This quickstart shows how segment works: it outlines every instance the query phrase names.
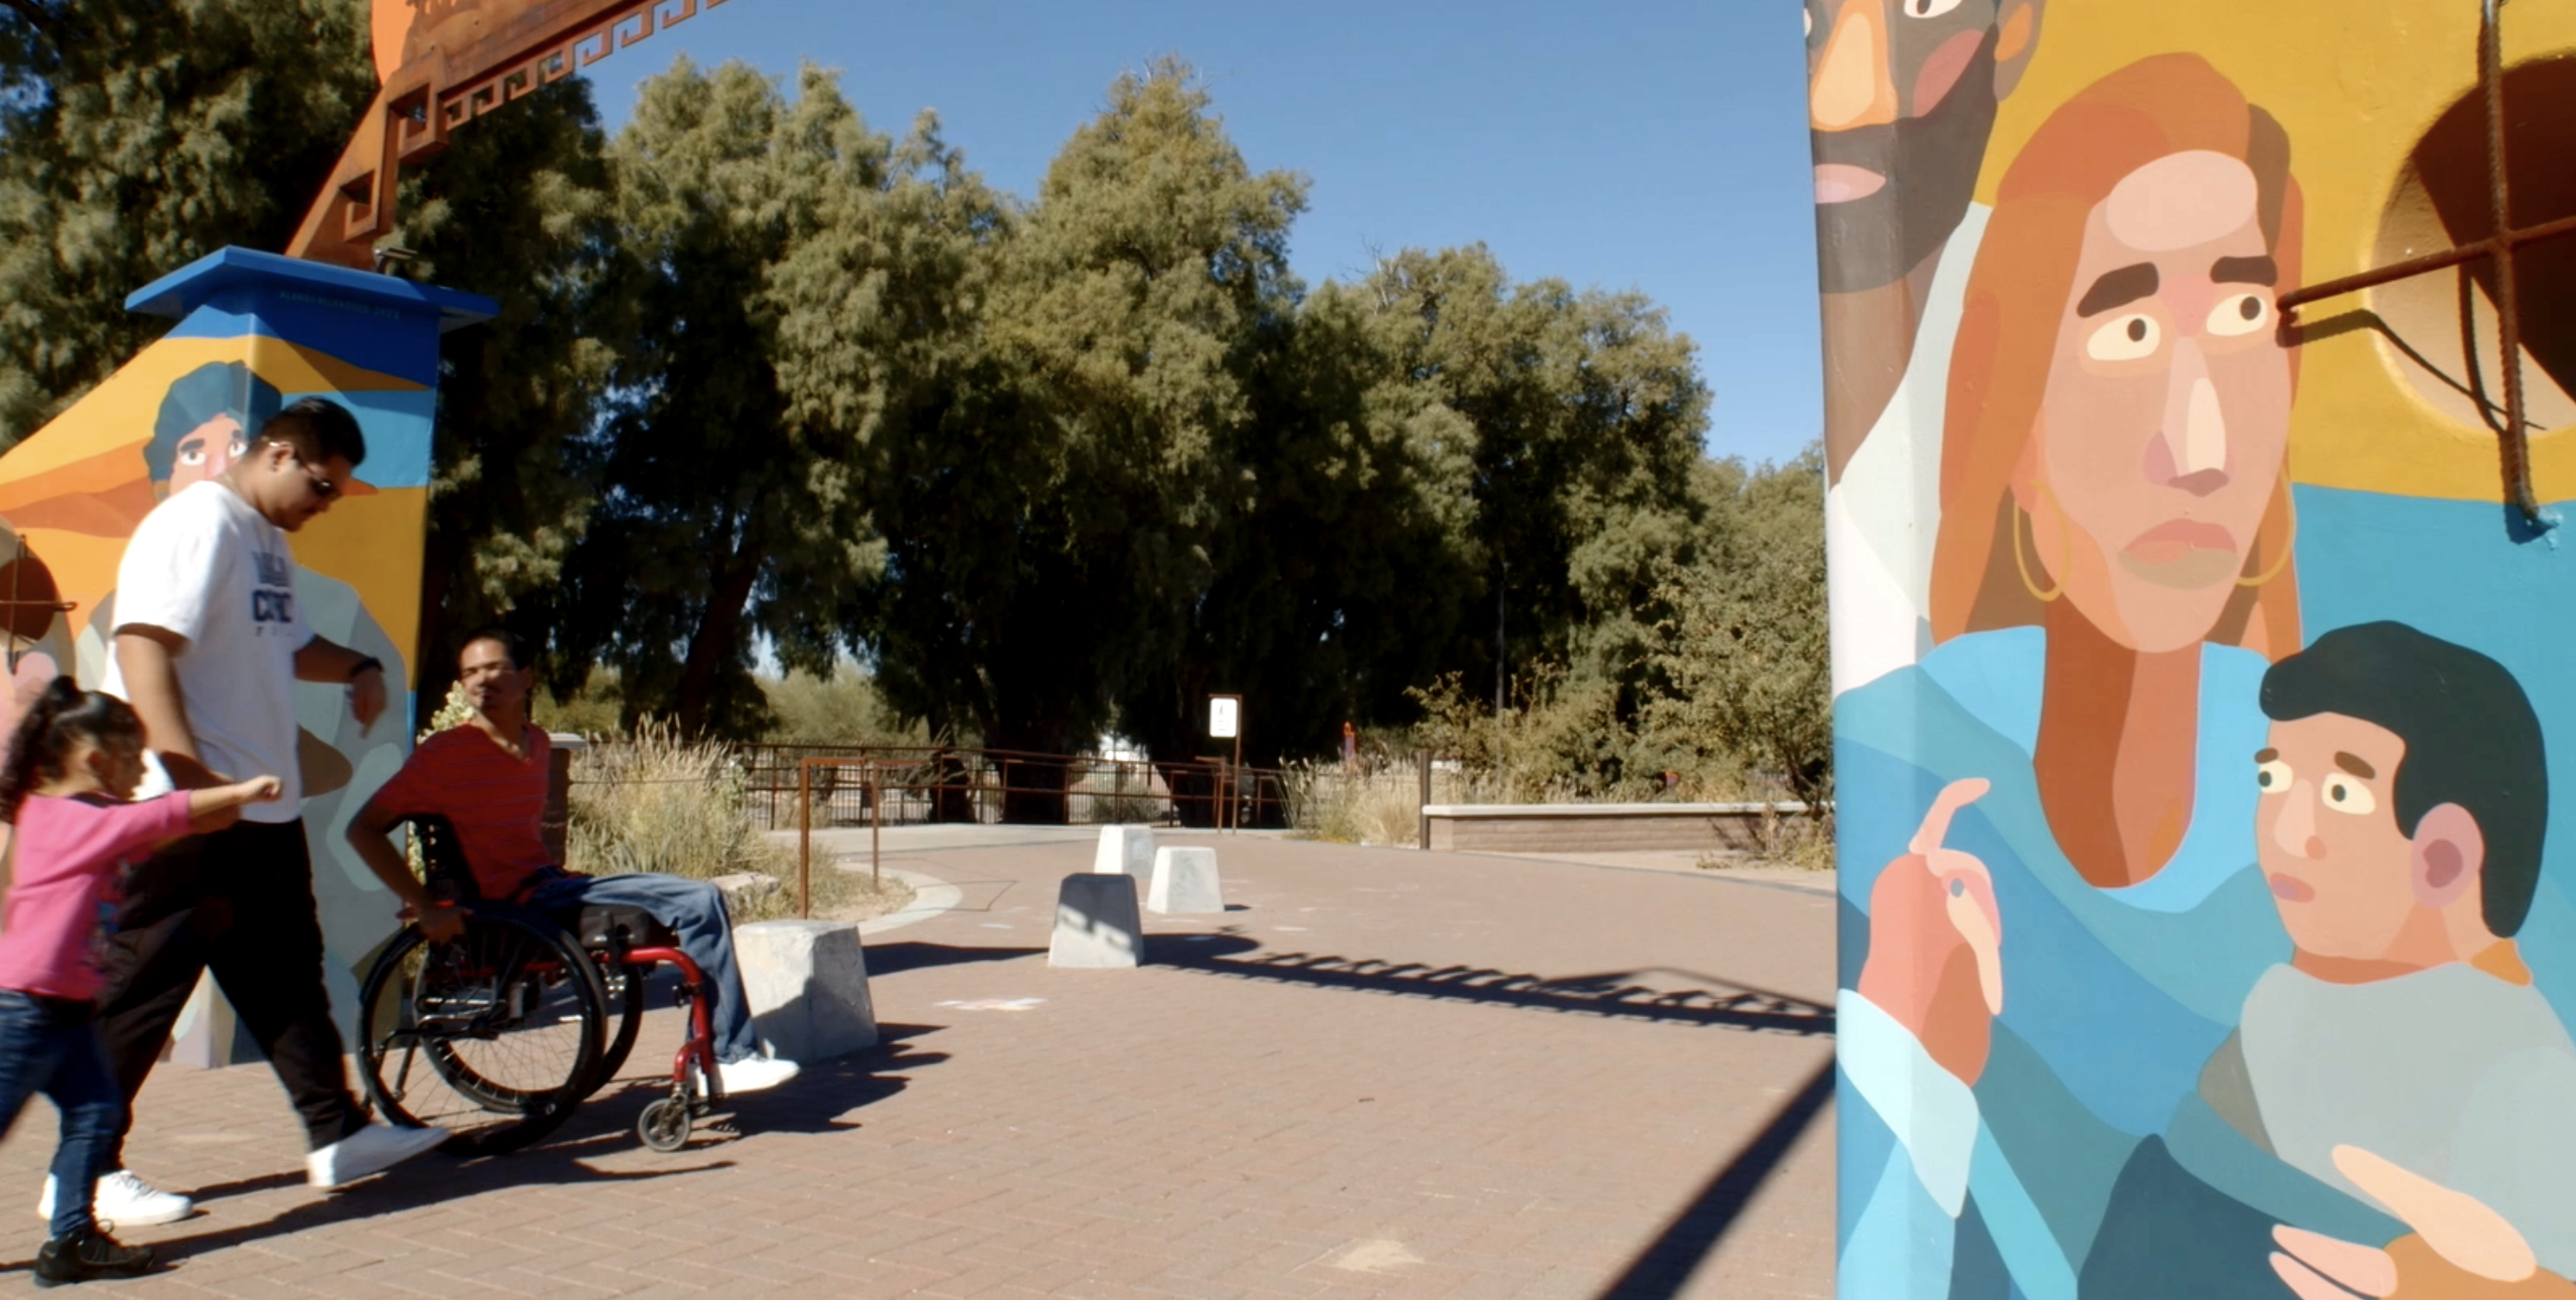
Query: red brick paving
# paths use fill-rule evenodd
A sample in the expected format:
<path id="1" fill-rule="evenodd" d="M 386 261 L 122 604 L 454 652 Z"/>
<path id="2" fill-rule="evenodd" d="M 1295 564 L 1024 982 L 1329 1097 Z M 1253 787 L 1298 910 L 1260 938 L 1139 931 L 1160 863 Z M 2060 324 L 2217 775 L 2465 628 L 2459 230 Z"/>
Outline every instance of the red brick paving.
<path id="1" fill-rule="evenodd" d="M 1088 842 L 907 850 L 888 862 L 959 886 L 956 911 L 869 939 L 873 996 L 889 1042 L 742 1103 L 734 1123 L 669 1156 L 641 1147 L 630 1127 L 677 1035 L 677 1014 L 657 1011 L 623 1084 L 585 1106 L 548 1147 L 468 1165 L 434 1155 L 336 1197 L 303 1186 L 297 1126 L 264 1067 L 160 1071 L 145 1092 L 130 1156 L 147 1178 L 198 1193 L 205 1212 L 190 1222 L 124 1234 L 163 1247 L 176 1268 L 114 1289 L 129 1295 L 277 1297 L 926 1296 L 951 1300 L 1421 1298 L 1825 1297 L 1832 1281 L 1831 1111 L 1810 1088 L 1830 1085 L 1833 899 L 1812 891 L 1696 875 L 1232 837 L 1166 836 L 1163 842 L 1216 843 L 1232 910 L 1220 917 L 1148 917 L 1150 966 L 1135 971 L 1052 971 L 1043 963 L 1056 879 L 1089 866 Z M 32 1208 L 54 1125 L 41 1103 L 0 1152 L 0 1193 L 24 1195 L 24 1210 L 0 1217 L 0 1268 L 23 1272 L 43 1235 Z M 1693 1202 L 1786 1108 L 1813 1118 L 1774 1134 L 1775 1168 L 1737 1171 L 1725 1186 L 1754 1189 L 1742 1206 Z M 1022 1011 L 942 1005 L 1043 998 Z"/>

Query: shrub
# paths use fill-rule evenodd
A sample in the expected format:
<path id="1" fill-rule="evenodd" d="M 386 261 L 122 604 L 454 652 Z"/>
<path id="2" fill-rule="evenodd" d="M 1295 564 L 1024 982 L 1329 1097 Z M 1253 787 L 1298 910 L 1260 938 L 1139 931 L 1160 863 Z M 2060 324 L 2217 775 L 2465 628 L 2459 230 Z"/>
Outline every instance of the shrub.
<path id="1" fill-rule="evenodd" d="M 674 725 L 646 721 L 625 738 L 592 745 L 573 760 L 567 867 L 600 875 L 655 871 L 706 880 L 741 873 L 765 874 L 779 885 L 763 893 L 734 895 L 730 905 L 737 923 L 793 916 L 796 910 L 796 854 L 755 827 L 746 809 L 744 772 L 721 744 L 683 740 Z M 865 875 L 837 869 L 826 860 L 816 862 L 810 876 L 813 915 L 826 919 L 855 919 L 898 909 L 910 901 L 911 889 L 891 879 L 879 891 Z"/>

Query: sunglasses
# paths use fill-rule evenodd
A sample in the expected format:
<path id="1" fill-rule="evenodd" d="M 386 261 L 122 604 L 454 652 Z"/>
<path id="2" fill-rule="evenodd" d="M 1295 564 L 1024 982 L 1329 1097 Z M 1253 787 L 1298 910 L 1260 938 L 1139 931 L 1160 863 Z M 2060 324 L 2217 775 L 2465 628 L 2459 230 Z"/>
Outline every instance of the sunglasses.
<path id="1" fill-rule="evenodd" d="M 290 457 L 307 478 L 317 496 L 326 501 L 335 498 L 341 487 L 331 479 L 318 474 L 304 461 L 290 452 Z"/>

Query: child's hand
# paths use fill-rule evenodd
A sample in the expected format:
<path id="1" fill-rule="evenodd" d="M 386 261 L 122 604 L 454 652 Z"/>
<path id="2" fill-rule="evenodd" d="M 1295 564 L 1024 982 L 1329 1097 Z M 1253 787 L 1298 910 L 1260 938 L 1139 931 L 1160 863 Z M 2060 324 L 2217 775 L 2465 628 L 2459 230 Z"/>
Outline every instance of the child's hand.
<path id="1" fill-rule="evenodd" d="M 263 775 L 241 782 L 237 787 L 244 797 L 244 802 L 274 802 L 282 796 L 282 781 L 274 775 Z"/>

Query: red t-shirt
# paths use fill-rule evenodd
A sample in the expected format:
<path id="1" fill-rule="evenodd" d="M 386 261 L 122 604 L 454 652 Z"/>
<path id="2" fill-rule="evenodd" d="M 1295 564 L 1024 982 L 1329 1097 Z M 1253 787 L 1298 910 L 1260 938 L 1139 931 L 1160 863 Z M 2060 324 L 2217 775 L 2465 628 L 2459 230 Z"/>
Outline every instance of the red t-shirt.
<path id="1" fill-rule="evenodd" d="M 76 1000 L 93 998 L 105 982 L 97 964 L 98 949 L 110 931 L 126 873 L 144 858 L 153 843 L 189 833 L 189 794 L 175 792 L 140 803 L 122 803 L 96 797 L 27 796 L 17 816 L 14 872 L 0 926 L 0 988 Z"/>
<path id="2" fill-rule="evenodd" d="M 376 807 L 398 816 L 439 815 L 451 822 L 484 899 L 517 902 L 533 874 L 557 864 L 545 845 L 541 828 L 550 782 L 550 743 L 546 732 L 531 726 L 523 731 L 524 760 L 512 756 L 470 722 L 438 733 L 422 742 L 395 776 L 371 798 Z"/>

